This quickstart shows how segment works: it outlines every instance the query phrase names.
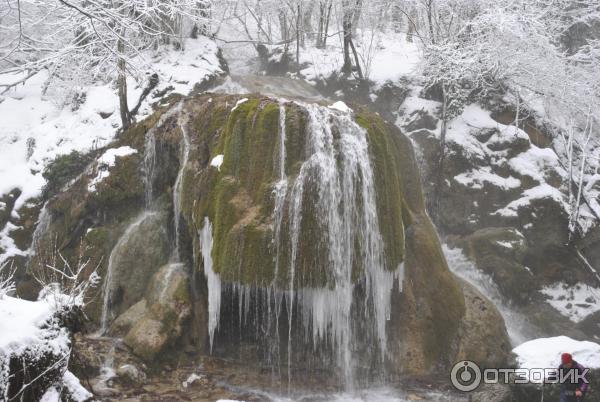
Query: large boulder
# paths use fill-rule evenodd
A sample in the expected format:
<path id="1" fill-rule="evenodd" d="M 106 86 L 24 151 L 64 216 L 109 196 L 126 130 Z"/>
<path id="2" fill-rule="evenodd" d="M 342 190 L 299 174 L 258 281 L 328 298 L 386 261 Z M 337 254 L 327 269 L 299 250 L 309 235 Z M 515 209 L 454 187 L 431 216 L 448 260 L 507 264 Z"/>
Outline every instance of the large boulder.
<path id="1" fill-rule="evenodd" d="M 458 360 L 470 360 L 475 362 L 481 367 L 503 367 L 507 365 L 511 349 L 511 344 L 502 317 L 494 304 L 472 286 L 464 281 L 460 281 L 465 298 L 466 312 L 465 317 L 461 324 L 459 349 L 456 358 Z"/>
<path id="2" fill-rule="evenodd" d="M 162 267 L 152 278 L 143 300 L 134 305 L 119 318 L 116 323 L 119 329 L 125 333 L 124 343 L 131 348 L 134 354 L 151 363 L 155 363 L 161 359 L 161 353 L 174 346 L 180 338 L 187 320 L 191 314 L 191 301 L 189 277 L 183 264 L 169 264 Z"/>

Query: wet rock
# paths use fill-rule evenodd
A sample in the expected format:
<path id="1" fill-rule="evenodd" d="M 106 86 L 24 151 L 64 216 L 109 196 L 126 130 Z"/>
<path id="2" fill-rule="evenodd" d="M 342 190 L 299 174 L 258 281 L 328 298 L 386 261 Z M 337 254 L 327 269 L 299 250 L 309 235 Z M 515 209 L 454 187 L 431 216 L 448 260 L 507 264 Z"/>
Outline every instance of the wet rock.
<path id="1" fill-rule="evenodd" d="M 480 269 L 492 277 L 504 295 L 510 300 L 522 304 L 530 300 L 532 292 L 537 290 L 538 285 L 530 269 L 524 265 L 524 261 L 527 244 L 526 240 L 520 232 L 512 228 L 484 228 L 462 238 L 458 243 L 464 250 L 466 254 L 476 265 Z"/>
<path id="2" fill-rule="evenodd" d="M 428 130 L 436 130 L 438 123 L 438 119 L 430 115 L 427 111 L 423 110 L 418 110 L 409 115 L 409 122 L 403 127 L 406 132 L 410 132 L 423 129 Z"/>
<path id="3" fill-rule="evenodd" d="M 109 263 L 112 263 L 112 288 L 113 296 L 111 306 L 111 310 L 117 315 L 126 310 L 142 298 L 154 273 L 168 260 L 170 251 L 170 244 L 167 232 L 167 212 L 150 212 L 126 238 L 119 239 L 118 246 L 112 250 Z"/>
<path id="4" fill-rule="evenodd" d="M 131 317 L 137 317 L 124 338 L 124 343 L 132 349 L 133 353 L 150 363 L 156 363 L 155 359 L 160 358 L 160 354 L 170 347 L 174 346 L 182 334 L 184 324 L 191 314 L 191 301 L 189 291 L 189 280 L 183 264 L 170 264 L 161 268 L 153 277 L 145 297 L 146 305 L 134 305 L 135 312 L 125 312 Z"/>
<path id="5" fill-rule="evenodd" d="M 140 386 L 146 382 L 146 377 L 145 373 L 139 370 L 135 365 L 131 364 L 125 364 L 118 367 L 116 371 L 119 381 L 128 384 L 135 386 Z"/>
<path id="6" fill-rule="evenodd" d="M 494 304 L 473 287 L 467 283 L 461 280 L 461 285 L 465 299 L 466 312 L 459 331 L 460 342 L 456 361 L 465 360 L 475 361 L 480 367 L 505 367 L 512 349 L 503 319 Z"/>

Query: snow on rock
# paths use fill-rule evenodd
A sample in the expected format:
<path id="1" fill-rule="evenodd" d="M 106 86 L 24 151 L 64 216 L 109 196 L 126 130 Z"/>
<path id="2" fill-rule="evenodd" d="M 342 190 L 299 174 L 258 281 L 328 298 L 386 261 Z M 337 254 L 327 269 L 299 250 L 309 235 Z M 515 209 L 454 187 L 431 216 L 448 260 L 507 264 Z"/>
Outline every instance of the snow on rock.
<path id="1" fill-rule="evenodd" d="M 248 98 L 243 98 L 239 100 L 238 100 L 235 105 L 231 110 L 232 112 L 237 109 L 238 106 L 248 101 Z"/>
<path id="2" fill-rule="evenodd" d="M 530 177 L 540 183 L 545 182 L 547 173 L 551 170 L 562 172 L 564 170 L 560 168 L 558 156 L 549 148 L 539 148 L 532 144 L 529 149 L 523 152 L 509 160 L 509 165 L 511 169 L 521 175 Z"/>
<path id="3" fill-rule="evenodd" d="M 19 249 L 10 235 L 10 233 L 21 228 L 15 225 L 10 222 L 7 222 L 4 228 L 0 232 L 0 250 L 4 250 L 0 255 L 0 265 L 9 259 L 9 258 L 17 256 L 27 256 L 29 251 Z"/>
<path id="4" fill-rule="evenodd" d="M 521 181 L 511 176 L 505 178 L 493 173 L 491 168 L 488 166 L 485 166 L 460 174 L 454 177 L 457 182 L 465 186 L 477 189 L 483 188 L 484 184 L 488 183 L 506 190 L 521 187 Z"/>
<path id="5" fill-rule="evenodd" d="M 329 106 L 329 109 L 336 110 L 345 113 L 351 113 L 352 111 L 352 109 L 345 104 L 345 103 L 341 101 L 338 101 Z"/>
<path id="6" fill-rule="evenodd" d="M 110 168 L 114 167 L 117 159 L 137 153 L 138 151 L 128 146 L 123 146 L 118 148 L 111 148 L 104 152 L 97 160 L 97 175 L 92 179 L 88 185 L 88 191 L 93 192 L 96 190 L 96 186 L 110 175 Z"/>
<path id="7" fill-rule="evenodd" d="M 43 395 L 41 399 L 40 398 L 40 402 L 59 402 L 61 401 L 61 397 L 59 391 L 55 388 L 57 387 L 50 387 Z"/>
<path id="8" fill-rule="evenodd" d="M 529 206 L 532 201 L 542 199 L 551 199 L 560 205 L 562 205 L 565 210 L 567 209 L 566 203 L 564 202 L 563 195 L 559 190 L 545 183 L 526 190 L 521 194 L 521 198 L 515 200 L 511 202 L 505 207 L 497 210 L 493 213 L 495 214 L 507 217 L 517 217 L 519 209 Z"/>
<path id="9" fill-rule="evenodd" d="M 211 160 L 210 165 L 210 166 L 215 167 L 220 171 L 220 169 L 224 159 L 224 155 L 222 154 L 216 156 Z"/>
<path id="10" fill-rule="evenodd" d="M 580 322 L 588 316 L 600 310 L 600 289 L 592 287 L 583 283 L 578 283 L 572 286 L 564 283 L 557 283 L 550 286 L 544 287 L 541 291 L 544 295 L 548 296 L 548 303 L 562 314 L 570 319 L 574 322 Z"/>
<path id="11" fill-rule="evenodd" d="M 188 377 L 182 384 L 183 387 L 186 388 L 190 387 L 192 385 L 199 380 L 200 380 L 204 377 L 195 373 L 193 373 L 188 376 Z"/>
<path id="12" fill-rule="evenodd" d="M 6 296 L 0 299 L 0 354 L 10 355 L 14 353 L 19 354 L 27 347 L 43 341 L 46 333 L 41 327 L 51 319 L 54 312 L 51 305 L 46 300 L 36 301 L 29 301 L 8 296 Z M 58 342 L 64 342 L 68 343 L 68 339 L 57 339 Z"/>
<path id="13" fill-rule="evenodd" d="M 578 341 L 565 336 L 560 336 L 549 338 L 542 338 L 531 340 L 520 345 L 513 349 L 513 353 L 517 354 L 517 361 L 520 368 L 534 369 L 557 368 L 560 363 L 560 357 L 562 353 L 571 353 L 576 361 L 585 367 L 595 369 L 600 367 L 600 345 L 596 343 L 588 341 Z"/>
<path id="14" fill-rule="evenodd" d="M 74 374 L 67 370 L 63 376 L 63 383 L 69 395 L 71 400 L 75 402 L 84 402 L 92 398 L 93 396 L 89 391 L 82 386 L 80 381 Z"/>

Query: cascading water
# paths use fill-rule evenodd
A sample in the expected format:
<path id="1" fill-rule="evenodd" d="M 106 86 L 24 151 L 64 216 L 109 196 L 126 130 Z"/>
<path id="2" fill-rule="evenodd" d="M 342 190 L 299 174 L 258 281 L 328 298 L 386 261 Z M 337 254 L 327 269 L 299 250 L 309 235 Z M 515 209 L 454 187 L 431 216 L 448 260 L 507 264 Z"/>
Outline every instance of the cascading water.
<path id="1" fill-rule="evenodd" d="M 144 152 L 144 158 L 143 162 L 145 195 L 146 209 L 150 208 L 153 198 L 153 184 L 155 176 L 156 156 L 156 132 L 163 127 L 164 123 L 175 114 L 180 114 L 183 103 L 179 102 L 176 106 L 170 109 L 161 116 L 158 121 L 157 124 L 148 130 L 145 137 Z"/>
<path id="2" fill-rule="evenodd" d="M 51 219 L 52 218 L 48 208 L 48 203 L 46 202 L 43 206 L 40 212 L 37 223 L 36 227 L 32 235 L 32 239 L 30 248 L 28 252 L 30 258 L 37 253 L 36 247 L 38 247 L 42 238 L 46 233 L 50 227 Z"/>
<path id="3" fill-rule="evenodd" d="M 444 244 L 443 251 L 449 267 L 452 272 L 473 286 L 496 306 L 503 318 L 512 344 L 516 346 L 536 337 L 535 331 L 527 322 L 526 318 L 508 305 L 491 277 L 481 271 L 470 261 L 467 258 L 459 248 L 452 249 Z"/>
<path id="4" fill-rule="evenodd" d="M 181 133 L 181 146 L 182 144 L 180 168 L 175 183 L 173 191 L 173 204 L 175 236 L 175 248 L 173 257 L 176 262 L 180 261 L 180 230 L 181 208 L 181 196 L 183 184 L 183 177 L 188 162 L 190 149 L 190 140 L 187 128 L 187 118 L 182 117 L 180 112 L 179 125 Z"/>
<path id="5" fill-rule="evenodd" d="M 113 275 L 115 258 L 124 251 L 124 247 L 127 247 L 127 243 L 130 238 L 138 229 L 141 224 L 149 217 L 156 215 L 156 212 L 144 210 L 128 227 L 112 249 L 108 262 L 105 281 L 104 280 L 103 299 L 99 334 L 102 335 L 107 332 L 109 323 L 112 319 L 111 305 L 114 291 Z"/>
<path id="6" fill-rule="evenodd" d="M 373 172 L 369 152 L 366 131 L 355 123 L 350 113 L 334 111 L 322 106 L 301 104 L 309 118 L 307 134 L 307 157 L 295 178 L 287 178 L 285 168 L 285 107 L 280 104 L 278 181 L 274 185 L 273 237 L 275 253 L 275 276 L 271 289 L 263 289 L 264 297 L 260 297 L 269 316 L 266 327 L 270 327 L 272 320 L 278 326 L 281 303 L 285 303 L 288 322 L 288 374 L 291 366 L 292 338 L 307 335 L 315 347 L 320 344 L 329 344 L 333 349 L 347 386 L 353 383 L 354 358 L 353 341 L 355 336 L 353 328 L 354 309 L 360 310 L 362 324 L 370 327 L 368 332 L 375 337 L 370 341 L 378 346 L 378 360 L 385 358 L 387 346 L 386 322 L 389 318 L 391 297 L 396 278 L 401 278 L 402 267 L 386 267 L 382 236 L 379 228 Z M 315 240 L 301 237 L 304 214 L 310 210 L 317 214 L 316 218 L 324 227 L 324 240 L 328 250 L 324 267 L 328 285 L 318 288 L 304 287 L 296 276 L 299 252 L 303 243 Z M 212 226 L 206 217 L 200 235 L 200 244 L 209 291 L 209 334 L 212 348 L 215 330 L 219 324 L 222 285 L 219 275 L 212 269 Z M 357 281 L 352 275 L 356 264 L 364 269 L 364 306 L 357 308 L 354 297 Z M 239 298 L 240 317 L 248 313 L 251 287 L 238 284 L 233 287 Z M 294 322 L 299 322 L 305 330 L 300 334 L 294 334 Z M 282 266 L 281 253 L 285 250 L 289 255 L 286 267 Z M 315 202 L 309 209 L 305 202 Z"/>

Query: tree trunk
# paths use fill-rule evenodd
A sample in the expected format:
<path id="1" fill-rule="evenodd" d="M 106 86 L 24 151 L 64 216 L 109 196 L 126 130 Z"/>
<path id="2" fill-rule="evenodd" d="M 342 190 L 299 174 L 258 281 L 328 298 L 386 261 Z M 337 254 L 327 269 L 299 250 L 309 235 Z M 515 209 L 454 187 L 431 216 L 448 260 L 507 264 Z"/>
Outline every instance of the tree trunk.
<path id="1" fill-rule="evenodd" d="M 300 3 L 298 3 L 297 8 L 296 29 L 296 56 L 297 72 L 299 75 L 300 71 L 300 44 L 301 40 L 300 29 L 300 23 L 302 14 L 301 13 L 301 8 Z"/>
<path id="2" fill-rule="evenodd" d="M 346 75 L 351 74 L 352 70 L 352 64 L 350 54 L 350 44 L 352 36 L 352 9 L 348 5 L 346 1 L 343 12 L 342 22 L 343 34 L 343 58 L 344 60 L 342 68 L 342 73 Z"/>
<path id="3" fill-rule="evenodd" d="M 428 0 L 427 7 L 427 16 L 430 34 L 430 38 L 431 44 L 435 44 L 435 40 L 433 22 L 433 0 Z"/>
<path id="4" fill-rule="evenodd" d="M 120 57 L 119 58 L 117 64 L 117 68 L 118 72 L 117 81 L 118 92 L 120 112 L 122 127 L 123 131 L 127 130 L 131 125 L 131 116 L 128 105 L 127 98 L 126 65 L 126 61 L 122 56 L 124 52 L 124 45 L 122 40 L 118 40 L 117 45 L 117 50 Z"/>

